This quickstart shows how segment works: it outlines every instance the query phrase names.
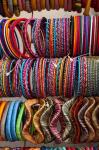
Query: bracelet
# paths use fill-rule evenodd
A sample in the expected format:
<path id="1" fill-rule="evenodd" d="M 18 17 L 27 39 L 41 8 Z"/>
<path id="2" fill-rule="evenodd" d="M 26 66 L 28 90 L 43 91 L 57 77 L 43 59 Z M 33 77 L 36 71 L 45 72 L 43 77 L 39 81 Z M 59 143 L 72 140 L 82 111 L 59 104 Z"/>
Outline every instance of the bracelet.
<path id="1" fill-rule="evenodd" d="M 73 3 L 72 0 L 69 0 L 67 4 L 67 9 L 68 11 L 72 11 L 73 7 Z"/>
<path id="2" fill-rule="evenodd" d="M 50 97 L 48 97 L 45 102 L 46 102 L 45 107 L 45 109 L 41 116 L 40 121 L 40 125 L 41 123 L 42 130 L 44 134 L 45 139 L 44 142 L 45 143 L 51 143 L 49 142 L 53 141 L 54 138 L 51 132 L 49 127 L 50 119 L 49 119 L 51 116 L 53 112 L 53 101 L 51 100 L 54 100 Z"/>
<path id="3" fill-rule="evenodd" d="M 12 0 L 8 0 L 8 7 L 12 14 L 14 12 L 13 5 L 13 1 Z"/>
<path id="4" fill-rule="evenodd" d="M 48 0 L 46 0 L 46 8 L 49 12 L 50 8 L 50 1 Z"/>
<path id="5" fill-rule="evenodd" d="M 6 107 L 7 103 L 8 102 L 4 101 L 2 103 L 1 101 L 0 108 L 0 127 L 1 125 L 1 121 Z M 3 140 L 1 134 L 1 130 L 0 133 L 0 140 Z"/>
<path id="6" fill-rule="evenodd" d="M 42 10 L 45 9 L 46 4 L 46 0 L 42 0 L 41 3 L 41 8 Z"/>
<path id="7" fill-rule="evenodd" d="M 4 141 L 6 138 L 5 131 L 6 123 L 6 119 L 9 107 L 11 103 L 12 102 L 8 102 L 6 107 L 2 116 L 1 123 L 1 136 Z"/>
<path id="8" fill-rule="evenodd" d="M 16 123 L 18 112 L 20 108 L 21 103 L 22 105 L 21 101 L 16 101 L 13 108 L 11 117 L 11 121 L 10 125 L 11 129 L 11 133 L 12 141 L 17 141 L 18 139 L 17 140 L 16 129 Z"/>
<path id="9" fill-rule="evenodd" d="M 59 1 L 58 0 L 54 0 L 55 5 L 55 9 L 58 10 L 59 8 Z"/>
<path id="10" fill-rule="evenodd" d="M 64 7 L 64 0 L 59 0 L 59 7 L 62 8 Z"/>
<path id="11" fill-rule="evenodd" d="M 75 127 L 75 134 L 76 132 L 74 139 L 75 143 L 79 143 L 80 141 L 80 133 L 81 135 L 80 129 L 80 125 L 77 117 L 76 116 L 78 113 L 81 107 L 83 102 L 83 98 L 81 96 L 79 99 L 78 97 L 78 102 L 75 107 L 74 113 Z"/>
<path id="12" fill-rule="evenodd" d="M 95 137 L 95 132 L 93 127 L 91 123 L 90 125 L 91 120 L 90 116 L 91 118 L 90 114 L 91 115 L 95 105 L 95 99 L 93 98 L 89 98 L 89 106 L 85 113 L 84 117 L 86 124 L 88 128 L 89 133 L 88 136 L 88 140 L 86 141 L 92 141 Z"/>
<path id="13" fill-rule="evenodd" d="M 33 19 L 29 19 L 31 20 L 27 20 L 25 24 L 24 31 L 24 35 L 26 47 L 28 48 L 28 50 L 32 56 L 37 57 L 37 54 L 34 53 L 30 46 L 31 45 L 27 43 L 30 43 L 28 39 L 27 32 L 28 34 L 27 28 L 28 24 L 32 23 L 33 21 Z"/>
<path id="14" fill-rule="evenodd" d="M 40 0 L 36 0 L 37 4 L 37 10 L 40 11 L 41 11 L 41 5 Z"/>
<path id="15" fill-rule="evenodd" d="M 53 42 L 53 20 L 51 18 L 50 25 L 50 29 L 49 42 L 50 55 L 52 58 L 54 55 Z"/>
<path id="16" fill-rule="evenodd" d="M 15 39 L 14 40 L 12 44 L 13 44 L 12 47 L 16 50 L 14 50 L 16 54 L 16 55 L 20 55 L 17 57 L 21 58 L 20 57 L 26 58 L 30 57 L 29 56 L 26 52 L 24 45 L 23 46 L 22 53 L 20 50 L 17 46 L 17 44 L 15 38 L 15 29 L 18 24 L 21 23 L 22 20 L 22 22 L 28 20 L 24 18 L 20 18 L 22 19 L 15 20 L 12 24 L 11 26 L 11 30 L 10 34 L 12 38 L 11 39 L 11 40 Z M 21 49 L 22 47 L 22 42 L 20 47 Z M 20 34 L 21 34 L 21 33 L 20 32 Z"/>
<path id="17" fill-rule="evenodd" d="M 3 7 L 3 0 L 0 0 L 0 13 L 4 18 L 5 16 L 5 15 Z"/>
<path id="18" fill-rule="evenodd" d="M 65 120 L 66 124 L 66 127 L 62 136 L 63 141 L 70 142 L 71 142 L 71 138 L 72 134 L 71 135 L 72 131 L 72 127 L 71 120 L 69 112 L 71 107 L 72 106 L 74 101 L 76 100 L 74 98 L 72 99 L 71 100 L 66 102 L 62 107 L 62 111 L 66 121 Z"/>
<path id="19" fill-rule="evenodd" d="M 8 141 L 12 141 L 11 130 L 11 120 L 13 109 L 15 104 L 15 100 L 14 102 L 11 102 L 10 106 L 9 104 L 9 108 L 7 114 L 6 121 L 5 130 L 6 138 Z"/>
<path id="20" fill-rule="evenodd" d="M 18 1 L 17 0 L 13 0 L 13 4 L 14 10 L 15 15 L 18 16 L 20 15 L 20 11 L 18 5 Z"/>
<path id="21" fill-rule="evenodd" d="M 59 99 L 55 99 L 54 101 L 55 105 L 55 109 L 54 107 L 55 111 L 54 116 L 52 118 L 50 124 L 50 129 L 52 133 L 55 137 L 55 141 L 58 143 L 61 143 L 62 139 L 61 135 L 62 129 L 61 129 L 60 133 L 57 129 L 57 122 L 60 121 L 62 116 L 61 115 L 61 108 L 62 102 L 59 101 Z M 61 123 L 62 123 L 62 122 L 61 121 Z"/>
<path id="22" fill-rule="evenodd" d="M 23 10 L 22 5 L 22 0 L 18 0 L 17 3 L 18 1 L 18 6 L 20 11 L 22 11 Z"/>
<path id="23" fill-rule="evenodd" d="M 24 4 L 26 4 L 25 1 L 26 0 L 22 0 L 22 7 L 25 12 L 26 8 L 26 5 Z"/>
<path id="24" fill-rule="evenodd" d="M 37 7 L 36 0 L 31 0 L 32 11 L 33 10 L 37 10 Z"/>
<path id="25" fill-rule="evenodd" d="M 18 115 L 16 121 L 16 131 L 17 139 L 21 141 L 25 141 L 24 140 L 22 133 L 23 121 L 24 117 L 23 119 L 25 111 L 25 107 L 24 103 L 22 104 L 21 104 Z"/>
<path id="26" fill-rule="evenodd" d="M 97 131 L 99 131 L 99 129 L 97 125 L 98 125 L 97 115 L 99 112 L 98 108 L 99 110 L 99 105 L 97 105 L 94 110 L 92 114 L 92 119 L 94 127 L 96 130 Z M 98 132 L 96 132 L 95 139 L 95 141 L 97 141 L 99 137 Z"/>
<path id="27" fill-rule="evenodd" d="M 7 5 L 7 0 L 4 0 L 2 1 L 3 5 L 3 9 L 6 16 L 10 18 L 10 16 L 11 18 L 13 14 L 12 14 Z"/>
<path id="28" fill-rule="evenodd" d="M 50 0 L 50 8 L 53 9 L 55 8 L 55 2 L 52 0 Z"/>
<path id="29" fill-rule="evenodd" d="M 2 31 L 0 32 L 1 33 L 1 36 L 2 38 L 1 38 L 1 45 L 3 50 L 7 57 L 9 57 L 9 56 L 12 57 L 12 54 L 9 51 L 7 46 L 6 43 L 5 43 L 6 41 L 5 41 L 5 38 L 6 36 L 4 35 L 5 34 L 4 27 L 5 27 L 6 19 L 3 19 L 0 24 L 0 30 Z M 3 23 L 3 24 L 2 23 Z M 3 31 L 4 31 L 4 32 Z M 3 34 L 4 33 L 4 34 Z"/>
<path id="30" fill-rule="evenodd" d="M 34 105 L 38 103 L 38 100 L 36 99 L 31 100 L 33 101 L 29 100 L 25 102 L 25 107 L 27 111 L 26 110 L 26 114 L 28 117 L 23 127 L 22 133 L 25 139 L 33 143 L 34 144 L 36 144 L 35 138 L 34 137 L 30 135 L 29 130 L 30 124 L 32 120 L 32 116 L 33 112 L 32 108 L 33 106 Z"/>
<path id="31" fill-rule="evenodd" d="M 32 11 L 31 5 L 29 0 L 27 0 L 25 1 L 26 11 L 29 13 L 33 12 Z"/>
<path id="32" fill-rule="evenodd" d="M 10 29 L 9 30 L 10 23 L 12 23 L 15 19 L 16 18 L 11 18 L 13 19 L 8 20 L 5 25 L 5 27 L 4 25 L 5 29 L 4 27 L 5 31 L 6 43 L 8 47 L 8 52 L 9 50 L 11 54 L 11 58 L 12 57 L 16 56 L 17 57 L 15 53 L 14 54 L 14 50 L 11 44 L 11 40 L 9 36 L 11 35 L 9 35 Z M 18 53 L 17 54 L 18 56 Z"/>
<path id="33" fill-rule="evenodd" d="M 42 114 L 44 111 L 45 106 L 45 102 L 42 98 L 41 100 L 39 100 L 40 107 L 38 111 L 34 114 L 33 121 L 34 126 L 36 130 L 35 137 L 35 142 L 38 144 L 42 143 L 44 140 L 44 136 L 42 130 L 41 132 L 40 122 L 40 118 Z"/>
<path id="34" fill-rule="evenodd" d="M 67 11 L 68 9 L 68 0 L 64 0 L 64 10 Z"/>

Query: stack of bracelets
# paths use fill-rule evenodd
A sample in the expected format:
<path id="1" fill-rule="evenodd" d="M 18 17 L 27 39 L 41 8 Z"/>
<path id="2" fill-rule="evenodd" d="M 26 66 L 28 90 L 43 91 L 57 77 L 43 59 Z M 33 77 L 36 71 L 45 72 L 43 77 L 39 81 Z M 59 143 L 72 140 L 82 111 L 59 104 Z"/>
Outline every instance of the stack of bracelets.
<path id="1" fill-rule="evenodd" d="M 97 57 L 77 57 L 75 58 L 66 57 L 62 58 L 54 58 L 48 59 L 46 58 L 28 59 L 11 60 L 7 59 L 4 61 L 0 60 L 0 97 L 5 96 L 13 97 L 14 96 L 18 97 L 23 95 L 24 97 L 29 98 L 44 98 L 47 96 L 62 96 L 71 98 L 73 96 L 81 96 L 79 95 L 88 96 L 99 96 L 99 58 Z"/>
<path id="2" fill-rule="evenodd" d="M 76 147 L 78 148 L 74 147 L 67 147 L 63 146 L 65 147 L 48 147 L 34 148 L 27 148 L 29 147 L 25 148 L 26 147 L 22 148 L 0 148 L 0 150 L 98 150 L 98 146 L 93 146 L 87 147 L 89 146 L 85 147 L 84 146 L 80 147 Z"/>
<path id="3" fill-rule="evenodd" d="M 47 97 L 44 99 L 29 99 L 24 102 L 20 100 L 18 100 L 8 101 L 7 99 L 4 101 L 0 101 L 0 140 L 3 141 L 28 141 L 34 144 L 39 144 L 43 143 L 47 144 L 54 141 L 57 144 L 63 143 L 68 144 L 72 143 L 76 144 L 88 142 L 86 143 L 97 142 L 99 141 L 99 97 L 78 97 L 70 99 L 65 98 L 61 97 Z"/>
<path id="4" fill-rule="evenodd" d="M 60 8 L 64 8 L 65 11 L 77 11 L 79 14 L 82 10 L 82 8 L 86 8 L 85 9 L 84 15 L 89 15 L 89 13 L 90 7 L 94 8 L 95 11 L 99 11 L 99 1 L 97 0 L 91 1 L 93 0 L 74 0 L 76 1 L 68 0 L 70 1 L 66 0 L 40 0 L 42 1 L 38 0 L 12 0 L 14 1 L 10 0 L 0 0 L 0 15 L 7 17 L 11 17 L 15 14 L 17 16 L 19 16 L 21 11 L 23 11 L 23 10 L 28 12 L 29 13 L 30 13 L 36 10 L 39 11 L 43 10 L 45 9 L 49 11 L 49 10 L 54 9 L 59 10 Z"/>
<path id="5" fill-rule="evenodd" d="M 44 147 L 38 148 L 39 144 L 70 144 L 80 144 L 95 142 L 99 142 L 99 69 L 99 20 L 99 16 L 89 16 L 90 8 L 92 8 L 97 12 L 99 12 L 99 0 L 26 0 L 0 0 L 0 15 L 7 18 L 0 19 L 0 99 L 0 141 L 8 141 L 13 142 L 17 141 L 30 142 L 38 147 L 36 148 L 13 148 L 15 149 L 7 148 L 0 148 L 0 150 L 49 150 L 99 150 L 99 147 L 95 146 L 85 147 L 79 148 L 62 146 L 64 147 Z M 57 18 L 49 19 L 45 18 L 37 19 L 32 17 L 31 19 L 21 18 L 10 18 L 14 15 L 18 17 L 21 11 L 26 11 L 31 14 L 34 11 L 61 9 L 59 8 L 64 8 L 65 11 L 76 11 L 81 14 L 83 8 L 85 8 L 84 13 L 85 16 L 72 16 L 69 18 Z M 14 101 L 9 99 L 14 96 Z M 23 95 L 27 100 L 21 98 Z M 2 99 L 2 97 L 9 97 L 8 99 L 6 98 Z M 17 101 L 17 97 L 19 97 Z"/>
<path id="6" fill-rule="evenodd" d="M 99 16 L 89 16 L 91 17 L 85 16 L 74 16 L 76 17 L 67 18 L 45 19 L 47 18 L 37 19 L 28 19 L 24 18 L 16 19 L 15 18 L 9 19 L 1 19 L 0 22 L 0 55 L 1 59 L 4 52 L 6 56 L 10 58 L 31 58 L 44 57 L 48 58 L 59 57 L 63 57 L 69 55 L 72 57 L 74 57 L 85 54 L 93 56 L 95 56 L 99 55 Z"/>

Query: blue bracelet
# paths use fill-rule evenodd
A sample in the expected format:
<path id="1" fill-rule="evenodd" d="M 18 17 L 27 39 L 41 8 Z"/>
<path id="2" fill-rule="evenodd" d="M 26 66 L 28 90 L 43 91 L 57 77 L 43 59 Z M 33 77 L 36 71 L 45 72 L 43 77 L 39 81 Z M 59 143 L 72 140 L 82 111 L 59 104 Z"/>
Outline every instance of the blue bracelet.
<path id="1" fill-rule="evenodd" d="M 49 29 L 50 23 L 50 19 L 47 19 L 46 26 L 46 55 L 44 56 L 49 57 L 50 56 L 49 49 Z"/>
<path id="2" fill-rule="evenodd" d="M 11 103 L 9 107 L 6 119 L 6 123 L 5 130 L 6 138 L 8 141 L 12 141 L 11 130 L 12 130 L 11 127 L 11 122 L 12 114 L 15 103 L 15 101 L 11 102 Z"/>
<path id="3" fill-rule="evenodd" d="M 20 71 L 20 82 L 22 93 L 22 95 L 25 95 L 25 91 L 23 83 L 23 71 L 25 64 L 27 60 L 23 60 L 22 65 Z"/>
<path id="4" fill-rule="evenodd" d="M 54 22 L 53 26 L 54 30 L 53 28 L 54 32 L 54 40 L 53 38 L 54 42 L 54 57 L 56 57 L 57 53 L 57 49 L 56 45 L 57 45 L 56 41 L 57 37 L 57 30 L 56 32 L 57 28 L 57 19 L 54 19 L 53 24 Z"/>
<path id="5" fill-rule="evenodd" d="M 16 133 L 16 124 L 17 116 L 19 109 L 21 103 L 23 103 L 19 100 L 17 101 L 16 101 L 14 106 L 13 109 L 11 117 L 11 133 L 12 139 L 13 141 L 17 141 L 18 139 Z"/>

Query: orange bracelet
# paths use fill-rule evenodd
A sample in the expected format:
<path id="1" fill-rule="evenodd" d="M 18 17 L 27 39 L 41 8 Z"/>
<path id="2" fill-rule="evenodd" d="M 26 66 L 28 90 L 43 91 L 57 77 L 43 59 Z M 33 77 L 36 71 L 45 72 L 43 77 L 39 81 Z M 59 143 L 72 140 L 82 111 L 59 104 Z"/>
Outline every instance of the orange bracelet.
<path id="1" fill-rule="evenodd" d="M 3 101 L 1 102 L 0 103 L 0 121 L 1 123 L 2 116 L 7 103 L 7 101 Z M 1 133 L 0 136 L 0 140 L 3 140 L 1 136 Z"/>
<path id="2" fill-rule="evenodd" d="M 54 0 L 50 0 L 50 6 L 52 10 L 53 8 L 54 10 L 55 6 Z"/>
<path id="3" fill-rule="evenodd" d="M 35 105 L 38 104 L 39 100 L 37 99 L 31 99 L 33 100 L 28 100 L 25 102 L 25 106 L 27 118 L 25 123 L 23 127 L 22 134 L 25 139 L 33 143 L 33 144 L 37 144 L 34 137 L 31 135 L 30 136 L 29 129 L 30 125 L 32 121 L 32 116 L 33 112 L 32 108 L 34 104 Z"/>
<path id="4" fill-rule="evenodd" d="M 45 9 L 46 5 L 46 4 L 45 0 L 41 0 L 41 10 Z"/>
<path id="5" fill-rule="evenodd" d="M 73 54 L 74 58 L 76 56 L 77 46 L 77 18 L 78 17 L 74 16 L 74 46 L 73 51 L 74 49 Z"/>
<path id="6" fill-rule="evenodd" d="M 41 144 L 44 140 L 44 136 L 42 130 L 41 132 L 40 118 L 45 109 L 45 100 L 41 99 L 39 101 L 40 107 L 38 111 L 34 114 L 33 121 L 34 126 L 36 130 L 35 139 L 36 144 Z"/>
<path id="7" fill-rule="evenodd" d="M 20 57 L 19 53 L 15 51 L 16 50 L 12 47 L 12 43 L 10 42 L 12 42 L 10 38 L 10 31 L 9 26 L 12 21 L 13 21 L 17 19 L 13 18 L 8 20 L 7 21 L 5 25 L 5 27 L 6 33 L 5 31 L 6 41 L 8 41 L 7 44 L 9 48 L 12 55 L 17 58 L 21 58 Z"/>
<path id="8" fill-rule="evenodd" d="M 59 0 L 59 4 L 60 8 L 64 8 L 64 0 Z"/>
<path id="9" fill-rule="evenodd" d="M 37 10 L 37 7 L 36 0 L 31 0 L 32 11 L 33 10 Z"/>

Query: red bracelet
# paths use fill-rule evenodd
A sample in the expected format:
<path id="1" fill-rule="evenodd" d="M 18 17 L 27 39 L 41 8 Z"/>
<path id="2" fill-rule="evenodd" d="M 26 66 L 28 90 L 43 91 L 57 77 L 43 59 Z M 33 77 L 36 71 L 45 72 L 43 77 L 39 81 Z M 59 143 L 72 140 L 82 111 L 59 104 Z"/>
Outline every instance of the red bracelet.
<path id="1" fill-rule="evenodd" d="M 23 32 L 24 31 L 20 30 L 21 23 L 25 22 L 27 19 L 23 18 L 19 19 L 18 19 L 14 21 L 11 25 L 10 30 L 11 30 L 10 35 L 11 38 L 13 42 L 11 42 L 12 48 L 13 46 L 14 51 L 16 54 L 16 56 L 20 56 L 18 58 L 22 57 L 23 58 L 29 58 L 29 54 L 27 54 L 27 52 L 24 46 L 23 41 L 22 44 L 23 44 L 23 48 L 21 52 L 21 49 L 20 49 L 18 48 L 15 37 L 15 29 L 20 23 L 19 30 L 21 36 L 22 34 L 22 37 L 23 38 Z M 22 47 L 22 45 L 21 46 L 20 48 Z M 24 41 L 22 40 L 24 39 L 21 40 Z"/>
<path id="2" fill-rule="evenodd" d="M 24 38 L 24 42 L 26 46 L 27 51 L 30 53 L 31 57 L 37 57 L 38 56 L 36 52 L 34 52 L 34 49 L 31 49 L 31 43 L 28 36 L 28 28 L 27 30 L 28 25 L 34 23 L 35 20 L 32 18 L 33 19 L 28 19 L 24 24 L 24 32 L 23 30 Z"/>
<path id="3" fill-rule="evenodd" d="M 12 42 L 10 36 L 10 27 L 11 23 L 16 19 L 13 18 L 8 20 L 7 20 L 4 25 L 4 30 L 3 31 L 4 35 L 5 39 L 4 37 L 6 45 L 10 54 L 11 54 L 11 57 L 16 57 L 15 53 L 14 55 L 14 50 L 11 44 Z M 9 56 L 8 55 L 8 57 L 9 57 Z"/>

